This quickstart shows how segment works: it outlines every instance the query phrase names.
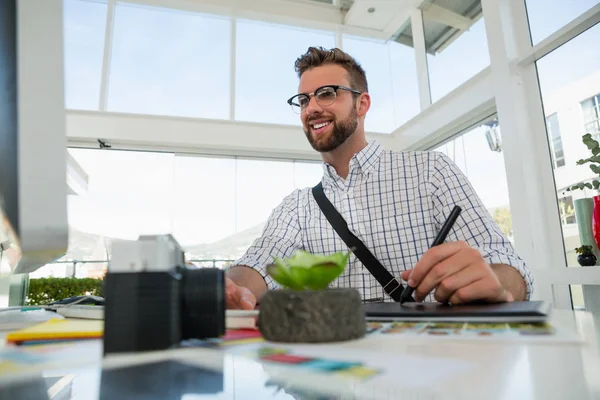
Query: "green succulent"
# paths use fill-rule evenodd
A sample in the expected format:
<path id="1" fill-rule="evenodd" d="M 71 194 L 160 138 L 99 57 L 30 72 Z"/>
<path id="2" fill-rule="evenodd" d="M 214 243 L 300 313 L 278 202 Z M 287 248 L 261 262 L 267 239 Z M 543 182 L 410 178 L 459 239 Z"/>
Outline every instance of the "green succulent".
<path id="1" fill-rule="evenodd" d="M 274 264 L 267 266 L 267 273 L 279 284 L 289 289 L 296 290 L 323 290 L 336 278 L 342 273 L 347 264 L 351 251 L 345 252 L 341 252 L 328 255 L 315 255 L 299 249 L 291 258 L 285 259 L 274 258 Z"/>

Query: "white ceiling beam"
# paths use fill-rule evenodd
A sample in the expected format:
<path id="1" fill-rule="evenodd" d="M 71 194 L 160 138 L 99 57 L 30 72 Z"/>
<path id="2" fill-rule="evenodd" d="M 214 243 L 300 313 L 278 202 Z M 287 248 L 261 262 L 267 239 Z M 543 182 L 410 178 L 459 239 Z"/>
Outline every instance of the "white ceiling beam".
<path id="1" fill-rule="evenodd" d="M 386 34 L 386 40 L 391 38 L 397 34 L 409 21 L 411 12 L 415 9 L 422 7 L 427 0 L 405 0 L 401 1 L 379 0 L 356 0 L 346 14 L 343 21 L 346 26 L 352 26 L 378 30 Z"/>
<path id="2" fill-rule="evenodd" d="M 430 4 L 423 9 L 423 13 L 424 19 L 462 30 L 467 30 L 473 25 L 474 21 L 471 19 L 435 4 Z"/>
<path id="3" fill-rule="evenodd" d="M 389 37 L 380 30 L 354 26 L 344 26 L 344 14 L 339 6 L 309 1 L 303 2 L 287 0 L 127 0 L 127 3 L 172 9 L 189 12 L 212 14 L 294 26 L 310 29 L 327 30 L 334 32 L 340 31 L 347 34 L 385 40 Z"/>
<path id="4" fill-rule="evenodd" d="M 234 3 L 233 10 L 236 16 L 251 16 L 255 13 L 257 17 L 264 18 L 265 15 L 283 17 L 290 17 L 303 20 L 337 24 L 343 23 L 343 15 L 339 7 L 317 2 L 296 2 L 276 0 L 255 0 L 251 1 L 243 0 L 230 0 L 225 2 Z M 217 3 L 221 4 L 222 0 L 218 0 Z"/>
<path id="5" fill-rule="evenodd" d="M 241 17 L 255 13 L 263 15 L 269 15 L 287 17 L 294 17 L 300 20 L 311 20 L 329 23 L 334 23 L 341 24 L 343 21 L 343 15 L 339 7 L 324 3 L 305 1 L 307 2 L 283 0 L 170 0 L 127 0 L 128 3 L 183 10 L 184 11 L 210 13 L 232 16 Z"/>
<path id="6" fill-rule="evenodd" d="M 361 1 L 362 0 L 355 0 L 355 1 L 345 15 L 343 21 L 344 24 L 352 23 L 357 17 L 358 14 L 361 13 L 363 5 Z"/>
<path id="7" fill-rule="evenodd" d="M 384 32 L 388 33 L 391 36 L 395 35 L 398 31 L 406 25 L 410 19 L 412 12 L 417 9 L 421 7 L 425 0 L 404 0 L 403 3 L 403 9 L 396 13 L 394 16 L 384 28 Z"/>
<path id="8" fill-rule="evenodd" d="M 309 144 L 301 127 L 297 126 L 204 119 L 115 113 L 111 112 L 81 111 L 68 110 L 66 120 L 69 146 L 98 147 L 98 138 L 115 149 L 123 149 L 178 152 L 182 153 L 288 159 L 320 160 L 320 156 Z M 375 139 L 387 148 L 391 141 L 391 135 L 368 133 L 367 138 Z"/>

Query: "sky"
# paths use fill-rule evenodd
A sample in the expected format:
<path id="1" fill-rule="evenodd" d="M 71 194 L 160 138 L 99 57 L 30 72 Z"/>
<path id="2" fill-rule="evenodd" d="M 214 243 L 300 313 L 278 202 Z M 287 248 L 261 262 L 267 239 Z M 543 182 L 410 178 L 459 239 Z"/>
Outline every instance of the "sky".
<path id="1" fill-rule="evenodd" d="M 300 125 L 299 116 L 284 102 L 297 91 L 298 79 L 293 69 L 294 60 L 310 46 L 335 47 L 335 37 L 332 32 L 303 30 L 297 28 L 238 19 L 236 29 L 235 109 L 231 111 L 231 21 L 227 18 L 130 5 L 119 2 L 116 8 L 107 107 L 111 111 L 207 118 L 226 119 L 233 113 L 237 120 Z M 134 238 L 139 234 L 174 232 L 182 244 L 210 243 L 263 222 L 275 206 L 294 189 L 313 185 L 321 178 L 322 170 L 320 164 L 235 159 L 191 157 L 164 153 L 145 153 L 71 149 L 73 155 L 90 176 L 89 194 L 69 199 L 69 222 L 78 229 L 113 237 Z M 420 112 L 413 50 L 403 45 L 343 36 L 344 49 L 356 58 L 366 70 L 373 104 L 366 121 L 366 130 L 388 133 Z M 106 21 L 106 5 L 101 2 L 65 0 L 66 106 L 72 109 L 97 110 L 99 106 L 100 82 Z M 480 20 L 442 53 L 428 58 L 432 97 L 435 102 L 490 64 L 484 22 Z M 456 162 L 467 175 L 489 209 L 509 204 L 503 155 L 489 150 L 483 128 L 479 126 L 455 141 Z M 541 92 L 546 95 L 597 70 L 600 63 L 600 26 L 596 26 L 538 62 Z M 533 43 L 538 42 L 595 4 L 598 0 L 527 0 Z"/>

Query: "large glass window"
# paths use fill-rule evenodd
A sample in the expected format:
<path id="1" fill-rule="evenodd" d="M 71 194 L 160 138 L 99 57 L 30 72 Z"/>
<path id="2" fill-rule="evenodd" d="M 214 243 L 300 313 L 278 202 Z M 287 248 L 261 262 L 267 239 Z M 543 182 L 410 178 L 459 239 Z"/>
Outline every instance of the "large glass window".
<path id="1" fill-rule="evenodd" d="M 579 267 L 576 249 L 581 247 L 582 243 L 591 244 L 596 255 L 600 255 L 593 238 L 580 236 L 593 229 L 591 218 L 587 218 L 584 209 L 598 193 L 597 189 L 588 189 L 568 191 L 575 184 L 588 182 L 599 178 L 599 174 L 592 171 L 589 164 L 578 165 L 577 160 L 588 158 L 593 155 L 581 139 L 587 133 L 591 133 L 598 140 L 598 101 L 597 97 L 600 92 L 600 51 L 589 51 L 596 48 L 600 38 L 600 26 L 596 25 L 537 61 L 537 68 L 544 111 L 547 119 L 546 124 L 550 150 L 554 150 L 554 125 L 551 120 L 555 115 L 560 123 L 562 146 L 566 155 L 564 167 L 558 168 L 554 171 L 557 201 L 560 215 L 567 267 Z M 557 1 L 527 0 L 527 8 L 533 43 L 539 42 L 597 3 L 597 0 L 565 1 Z M 596 297 L 598 289 L 590 286 L 570 285 L 574 308 L 585 307 L 593 313 L 594 301 L 587 301 Z"/>
<path id="2" fill-rule="evenodd" d="M 101 78 L 103 58 L 107 8 L 106 1 L 63 0 L 64 30 L 65 106 L 70 109 L 95 110 L 99 109 Z"/>
<path id="3" fill-rule="evenodd" d="M 235 182 L 236 178 L 236 160 L 232 158 L 204 157 L 177 155 L 172 159 L 174 163 L 173 176 L 173 187 L 172 206 L 165 211 L 169 213 L 172 224 L 172 230 L 179 243 L 184 246 L 215 242 L 236 232 L 236 215 L 233 211 L 237 202 Z"/>
<path id="4" fill-rule="evenodd" d="M 568 97 L 573 108 L 581 109 L 578 103 L 599 93 L 596 84 L 600 70 L 600 51 L 590 51 L 597 48 L 600 37 L 600 26 L 596 26 L 590 29 L 544 57 L 537 62 L 540 87 L 547 116 L 556 111 L 554 104 L 560 102 L 561 92 L 564 98 L 563 102 L 567 102 Z M 550 104 L 553 110 L 546 110 Z M 574 105 L 573 101 L 574 97 L 578 98 Z M 567 129 L 563 129 L 564 134 L 567 135 Z M 584 86 L 589 83 L 588 91 Z"/>
<path id="5" fill-rule="evenodd" d="M 294 188 L 300 188 L 311 187 L 317 184 L 321 179 L 323 172 L 323 167 L 321 163 L 311 162 L 294 162 Z"/>
<path id="6" fill-rule="evenodd" d="M 265 223 L 272 210 L 294 189 L 312 186 L 319 182 L 323 173 L 321 163 L 309 162 L 256 160 L 128 151 L 111 151 L 91 149 L 69 149 L 71 153 L 89 176 L 88 194 L 69 197 L 70 244 L 68 253 L 60 262 L 49 265 L 35 272 L 32 277 L 53 276 L 74 276 L 78 277 L 101 276 L 115 239 L 136 239 L 139 235 L 172 233 L 186 251 L 188 259 L 195 260 L 201 265 L 223 266 L 239 257 L 261 233 Z"/>
<path id="7" fill-rule="evenodd" d="M 236 203 L 236 231 L 242 231 L 265 222 L 265 217 L 280 203 L 282 199 L 294 189 L 293 168 L 293 162 L 275 161 L 268 162 L 257 160 L 238 160 L 236 185 L 237 197 L 241 200 Z"/>
<path id="8" fill-rule="evenodd" d="M 490 64 L 484 18 L 481 18 L 466 31 L 460 31 L 429 20 L 425 16 L 424 25 L 426 34 L 427 60 L 429 73 L 432 102 L 435 102 L 468 80 Z"/>
<path id="9" fill-rule="evenodd" d="M 530 24 L 531 38 L 534 45 L 538 43 L 592 7 L 598 4 L 598 0 L 525 0 L 526 4 L 529 23 Z"/>
<path id="10" fill-rule="evenodd" d="M 384 133 L 390 133 L 419 112 L 420 107 L 414 49 L 396 42 L 383 42 L 348 36 L 343 36 L 343 49 L 359 62 L 365 70 L 372 102 L 370 110 L 365 119 L 365 131 Z"/>
<path id="11" fill-rule="evenodd" d="M 229 18 L 190 13 L 171 9 L 159 8 L 122 3 L 116 4 L 107 109 L 111 111 L 160 115 L 227 119 L 230 115 L 230 76 L 231 22 Z"/>
<path id="12" fill-rule="evenodd" d="M 576 248 L 582 243 L 579 233 L 579 224 L 590 224 L 592 221 L 582 220 L 576 216 L 578 199 L 590 198 L 598 194 L 595 190 L 578 190 L 567 192 L 566 189 L 578 183 L 598 179 L 598 175 L 591 171 L 588 164 L 578 165 L 577 160 L 587 158 L 592 155 L 582 140 L 582 136 L 587 133 L 597 134 L 597 95 L 600 91 L 600 52 L 589 50 L 597 47 L 600 37 L 600 26 L 595 26 L 536 62 L 546 121 L 549 148 L 554 156 L 555 167 L 559 165 L 561 151 L 557 152 L 557 138 L 560 137 L 564 166 L 555 170 L 554 174 L 557 193 L 557 203 L 559 207 L 567 263 L 568 267 L 578 267 Z M 549 2 L 549 10 L 545 14 L 552 26 L 563 22 L 563 16 L 550 6 L 557 2 Z M 530 1 L 528 1 L 530 21 L 533 16 Z"/>
<path id="13" fill-rule="evenodd" d="M 309 30 L 269 23 L 238 19 L 236 23 L 236 58 L 235 115 L 236 120 L 245 121 L 301 125 L 300 117 L 292 111 L 286 100 L 298 92 L 298 78 L 293 66 L 296 59 L 307 51 L 310 46 L 330 48 L 335 47 L 335 35 L 331 32 Z"/>
<path id="14" fill-rule="evenodd" d="M 468 178 L 476 192 L 498 225 L 511 241 L 513 240 L 512 222 L 509 202 L 507 182 L 504 159 L 501 149 L 501 136 L 498 124 L 494 120 L 486 124 L 474 128 L 460 136 L 433 150 L 442 152 L 450 157 Z"/>

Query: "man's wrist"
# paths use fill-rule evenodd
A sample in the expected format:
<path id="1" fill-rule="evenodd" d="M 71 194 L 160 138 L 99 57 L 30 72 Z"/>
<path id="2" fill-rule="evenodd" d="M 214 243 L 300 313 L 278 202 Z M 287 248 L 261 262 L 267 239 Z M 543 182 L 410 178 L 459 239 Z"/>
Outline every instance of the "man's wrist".
<path id="1" fill-rule="evenodd" d="M 227 277 L 231 279 L 236 285 L 248 288 L 255 296 L 258 301 L 268 289 L 266 281 L 260 272 L 250 266 L 244 265 L 232 265 L 226 269 L 225 273 Z"/>
<path id="2" fill-rule="evenodd" d="M 515 301 L 524 301 L 527 294 L 527 285 L 521 273 L 515 268 L 509 265 L 503 264 L 490 264 L 490 266 L 498 278 L 501 284 L 512 296 Z"/>

